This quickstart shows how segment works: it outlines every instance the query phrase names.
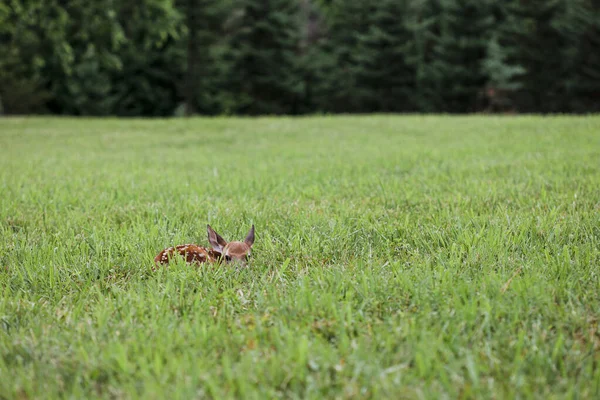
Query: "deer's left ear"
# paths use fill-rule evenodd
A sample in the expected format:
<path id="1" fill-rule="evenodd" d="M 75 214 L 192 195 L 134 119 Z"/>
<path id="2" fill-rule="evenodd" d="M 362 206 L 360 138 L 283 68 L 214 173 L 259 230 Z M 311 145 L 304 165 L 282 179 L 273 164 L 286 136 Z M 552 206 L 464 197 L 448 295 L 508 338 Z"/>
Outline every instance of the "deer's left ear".
<path id="1" fill-rule="evenodd" d="M 250 248 L 252 246 L 254 242 L 255 236 L 254 232 L 255 232 L 254 226 L 253 224 L 244 241 Z"/>

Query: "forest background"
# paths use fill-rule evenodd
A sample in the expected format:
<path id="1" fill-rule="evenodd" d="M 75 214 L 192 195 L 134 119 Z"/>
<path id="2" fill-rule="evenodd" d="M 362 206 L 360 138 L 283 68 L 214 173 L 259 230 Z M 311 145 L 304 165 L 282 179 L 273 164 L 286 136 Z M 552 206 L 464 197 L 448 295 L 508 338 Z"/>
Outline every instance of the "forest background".
<path id="1" fill-rule="evenodd" d="M 230 0 L 8 0 L 0 4 L 0 111 L 5 114 L 48 114 L 110 116 L 237 115 L 285 115 L 331 113 L 460 113 L 485 112 L 554 113 L 587 113 L 600 111 L 600 1 L 594 0 Z"/>

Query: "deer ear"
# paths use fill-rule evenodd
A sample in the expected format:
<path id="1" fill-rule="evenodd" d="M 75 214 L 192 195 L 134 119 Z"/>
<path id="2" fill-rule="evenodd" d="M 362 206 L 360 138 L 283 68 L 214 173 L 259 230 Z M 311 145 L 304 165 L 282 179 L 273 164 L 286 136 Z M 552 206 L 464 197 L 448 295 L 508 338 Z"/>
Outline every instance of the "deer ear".
<path id="1" fill-rule="evenodd" d="M 255 229 L 253 224 L 244 241 L 250 248 L 253 245 L 255 237 L 254 233 Z"/>
<path id="2" fill-rule="evenodd" d="M 223 250 L 227 243 L 221 236 L 212 229 L 210 225 L 207 225 L 207 229 L 208 237 L 209 242 L 215 251 L 222 253 Z"/>

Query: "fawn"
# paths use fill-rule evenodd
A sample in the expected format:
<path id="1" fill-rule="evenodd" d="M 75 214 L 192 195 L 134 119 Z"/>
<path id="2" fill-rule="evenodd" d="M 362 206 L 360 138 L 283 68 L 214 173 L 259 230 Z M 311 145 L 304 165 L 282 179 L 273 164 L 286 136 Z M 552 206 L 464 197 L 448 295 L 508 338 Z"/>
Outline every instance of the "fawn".
<path id="1" fill-rule="evenodd" d="M 244 241 L 236 241 L 226 242 L 220 235 L 214 231 L 210 225 L 207 225 L 208 240 L 213 248 L 208 248 L 192 244 L 185 244 L 167 248 L 161 251 L 154 259 L 157 265 L 163 264 L 168 264 L 171 258 L 177 254 L 183 256 L 187 263 L 199 265 L 203 263 L 221 263 L 223 260 L 228 263 L 233 261 L 240 262 L 245 266 L 251 253 L 251 248 L 254 242 L 254 226 L 253 224 Z"/>

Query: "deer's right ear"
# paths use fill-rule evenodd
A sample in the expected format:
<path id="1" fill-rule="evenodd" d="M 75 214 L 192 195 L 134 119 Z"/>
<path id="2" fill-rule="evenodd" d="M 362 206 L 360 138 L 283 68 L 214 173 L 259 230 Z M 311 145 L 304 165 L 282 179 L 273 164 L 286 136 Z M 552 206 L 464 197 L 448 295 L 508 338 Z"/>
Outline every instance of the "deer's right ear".
<path id="1" fill-rule="evenodd" d="M 222 253 L 224 248 L 227 244 L 227 242 L 207 224 L 207 228 L 208 238 L 209 242 L 215 251 Z"/>

